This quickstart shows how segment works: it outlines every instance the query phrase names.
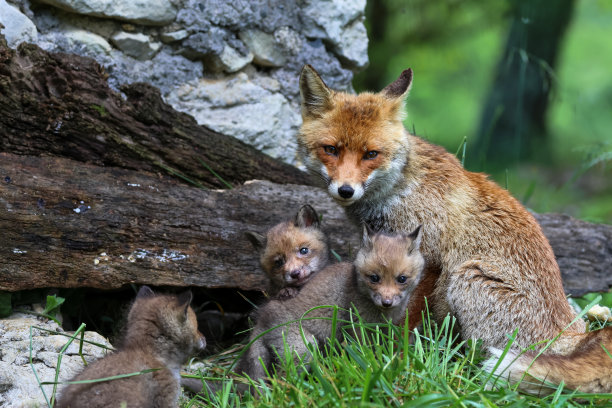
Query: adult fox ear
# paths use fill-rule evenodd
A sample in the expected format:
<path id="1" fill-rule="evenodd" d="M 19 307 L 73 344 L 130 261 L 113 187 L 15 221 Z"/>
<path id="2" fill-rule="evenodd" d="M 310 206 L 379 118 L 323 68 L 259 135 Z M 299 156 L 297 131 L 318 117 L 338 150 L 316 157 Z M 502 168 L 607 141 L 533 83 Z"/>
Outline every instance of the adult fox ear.
<path id="1" fill-rule="evenodd" d="M 137 298 L 143 298 L 152 297 L 154 296 L 154 292 L 153 291 L 149 286 L 143 285 L 139 290 L 137 293 L 136 299 Z"/>
<path id="2" fill-rule="evenodd" d="M 421 242 L 422 238 L 422 225 L 418 225 L 414 231 L 407 235 L 407 237 L 411 239 L 411 243 L 409 249 L 409 253 L 419 249 L 420 247 Z"/>
<path id="3" fill-rule="evenodd" d="M 307 64 L 302 69 L 299 80 L 299 84 L 301 100 L 301 111 L 303 119 L 320 117 L 328 110 L 332 108 L 331 100 L 332 90 L 328 88 L 319 75 L 312 66 Z"/>
<path id="4" fill-rule="evenodd" d="M 406 69 L 408 70 L 404 70 L 396 80 L 384 88 L 381 92 L 383 94 L 390 98 L 396 99 L 400 98 L 404 99 L 411 87 L 413 76 L 413 72 L 411 68 Z"/>
<path id="5" fill-rule="evenodd" d="M 251 243 L 256 250 L 260 250 L 266 246 L 266 237 L 256 232 L 250 231 L 248 231 L 244 234 Z"/>
<path id="6" fill-rule="evenodd" d="M 320 228 L 320 222 L 319 217 L 317 213 L 312 206 L 306 204 L 300 208 L 296 216 L 294 221 L 294 225 L 301 228 L 310 227 Z"/>

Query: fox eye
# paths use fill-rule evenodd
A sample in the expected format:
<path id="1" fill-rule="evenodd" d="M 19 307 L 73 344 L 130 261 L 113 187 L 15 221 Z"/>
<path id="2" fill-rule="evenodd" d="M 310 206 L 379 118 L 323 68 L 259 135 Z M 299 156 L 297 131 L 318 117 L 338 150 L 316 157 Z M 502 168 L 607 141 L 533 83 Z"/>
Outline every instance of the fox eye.
<path id="1" fill-rule="evenodd" d="M 323 146 L 323 148 L 326 153 L 335 156 L 337 156 L 338 152 L 338 149 L 334 146 L 330 145 L 327 145 Z"/>
<path id="2" fill-rule="evenodd" d="M 283 264 L 284 266 L 285 260 L 281 257 L 274 260 L 274 263 L 276 267 L 281 267 Z"/>
<path id="3" fill-rule="evenodd" d="M 300 254 L 304 255 L 309 253 L 309 249 L 307 247 L 303 247 L 299 249 Z"/>
<path id="4" fill-rule="evenodd" d="M 369 276 L 369 278 L 372 283 L 376 283 L 380 282 L 380 276 L 376 274 L 373 274 Z"/>
<path id="5" fill-rule="evenodd" d="M 364 154 L 363 159 L 367 160 L 371 160 L 377 157 L 378 155 L 378 151 L 372 150 L 370 151 L 368 151 Z"/>
<path id="6" fill-rule="evenodd" d="M 398 283 L 403 284 L 407 282 L 407 277 L 405 275 L 401 275 L 399 276 L 398 276 L 396 280 L 397 280 Z"/>

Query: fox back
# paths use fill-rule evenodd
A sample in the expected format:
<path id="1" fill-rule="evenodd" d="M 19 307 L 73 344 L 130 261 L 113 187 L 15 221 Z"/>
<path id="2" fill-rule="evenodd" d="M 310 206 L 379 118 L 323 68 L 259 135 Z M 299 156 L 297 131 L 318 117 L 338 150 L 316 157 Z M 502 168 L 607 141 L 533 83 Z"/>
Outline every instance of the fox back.
<path id="1" fill-rule="evenodd" d="M 320 226 L 319 216 L 311 205 L 304 205 L 298 212 L 293 220 L 280 223 L 271 228 L 265 236 L 252 232 L 247 233 L 247 236 L 255 248 L 260 251 L 260 261 L 262 268 L 270 280 L 270 294 L 281 299 L 293 297 L 305 283 L 309 281 L 315 274 L 326 266 L 329 261 L 327 239 Z"/>
<path id="2" fill-rule="evenodd" d="M 188 357 L 198 351 L 204 349 L 206 343 L 204 338 L 197 329 L 196 315 L 189 305 L 192 298 L 190 290 L 177 296 L 167 295 L 156 295 L 146 286 L 142 286 L 128 314 L 124 338 L 116 351 L 90 365 L 71 381 L 93 380 L 148 370 L 153 371 L 116 380 L 107 380 L 83 384 L 69 384 L 62 390 L 57 407 L 119 407 L 123 404 L 127 407 L 176 407 L 180 393 L 179 376 L 180 366 L 187 361 Z"/>

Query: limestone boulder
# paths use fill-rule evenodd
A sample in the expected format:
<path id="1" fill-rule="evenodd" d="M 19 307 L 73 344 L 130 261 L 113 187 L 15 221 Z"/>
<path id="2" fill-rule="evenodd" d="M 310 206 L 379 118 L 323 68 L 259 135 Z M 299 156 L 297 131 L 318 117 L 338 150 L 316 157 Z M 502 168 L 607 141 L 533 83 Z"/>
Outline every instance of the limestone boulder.
<path id="1" fill-rule="evenodd" d="M 32 315 L 24 313 L 16 313 L 0 321 L 0 406 L 8 408 L 47 406 L 46 396 L 50 400 L 54 386 L 50 385 L 39 386 L 39 382 L 49 382 L 55 381 L 57 362 L 61 350 L 69 341 L 69 333 L 64 332 L 54 321 L 38 318 Z M 85 367 L 79 351 L 79 341 L 75 340 L 69 346 L 64 353 L 59 370 L 58 381 L 68 381 Z M 104 356 L 111 344 L 100 335 L 94 332 L 85 332 L 85 340 L 99 345 L 83 342 L 82 356 L 88 363 Z M 30 366 L 30 353 L 34 364 Z"/>

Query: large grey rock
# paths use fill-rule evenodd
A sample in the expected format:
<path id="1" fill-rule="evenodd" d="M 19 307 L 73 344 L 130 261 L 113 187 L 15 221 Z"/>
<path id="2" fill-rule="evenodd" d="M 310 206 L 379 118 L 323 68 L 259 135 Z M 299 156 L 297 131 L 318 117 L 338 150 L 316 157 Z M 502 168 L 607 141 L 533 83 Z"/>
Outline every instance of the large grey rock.
<path id="1" fill-rule="evenodd" d="M 36 42 L 38 35 L 37 29 L 33 22 L 26 16 L 13 6 L 8 4 L 5 0 L 0 0 L 0 23 L 5 26 L 0 31 L 5 37 L 9 46 L 11 47 L 15 47 L 22 42 Z"/>
<path id="2" fill-rule="evenodd" d="M 17 313 L 0 321 L 0 406 L 9 408 L 18 407 L 35 407 L 46 406 L 46 402 L 33 370 L 29 363 L 31 350 L 34 369 L 40 381 L 55 381 L 57 362 L 59 353 L 69 339 L 62 330 L 55 322 L 40 320 L 30 314 Z M 67 349 L 62 359 L 59 374 L 58 381 L 67 381 L 83 369 L 84 365 L 79 352 L 79 343 L 76 339 Z M 91 362 L 105 355 L 105 348 L 87 343 L 83 343 L 83 356 L 87 362 Z M 95 332 L 85 332 L 85 339 L 110 348 L 108 341 Z M 46 385 L 42 388 L 50 401 L 52 392 L 52 385 Z M 49 331 L 32 328 L 33 326 L 40 327 Z"/>
<path id="3" fill-rule="evenodd" d="M 95 58 L 109 74 L 108 83 L 117 90 L 122 84 L 143 81 L 159 88 L 165 99 L 177 109 L 193 114 L 200 123 L 253 144 L 267 153 L 290 163 L 295 163 L 295 134 L 300 123 L 298 77 L 303 64 L 312 64 L 331 88 L 351 91 L 352 72 L 367 65 L 367 41 L 363 18 L 364 0 L 155 0 L 145 4 L 144 0 L 133 2 L 114 0 L 12 0 L 38 27 L 38 44 L 46 50 L 74 53 Z M 30 1 L 46 2 L 55 6 L 40 4 L 34 9 L 29 6 Z M 218 92 L 227 92 L 227 98 L 214 97 Z M 140 24 L 154 24 L 153 20 L 165 27 L 144 26 Z M 151 15 L 167 15 L 165 19 L 153 19 Z M 241 97 L 238 93 L 243 91 L 248 94 Z M 124 24 L 125 20 L 139 24 Z M 237 77 L 236 72 L 248 75 Z"/>
<path id="4" fill-rule="evenodd" d="M 70 12 L 87 15 L 117 19 L 147 25 L 162 25 L 171 23 L 176 17 L 178 11 L 170 0 L 132 0 L 128 1 L 120 0 L 40 0 L 40 1 Z"/>
<path id="5" fill-rule="evenodd" d="M 301 119 L 297 111 L 279 91 L 279 85 L 277 81 L 269 79 L 250 80 L 246 73 L 240 73 L 229 80 L 202 79 L 196 83 L 185 84 L 167 96 L 167 101 L 177 109 L 190 114 L 200 123 L 224 134 L 233 136 L 250 144 L 274 157 L 280 157 L 289 162 L 295 162 L 296 147 L 293 136 L 301 124 Z"/>

